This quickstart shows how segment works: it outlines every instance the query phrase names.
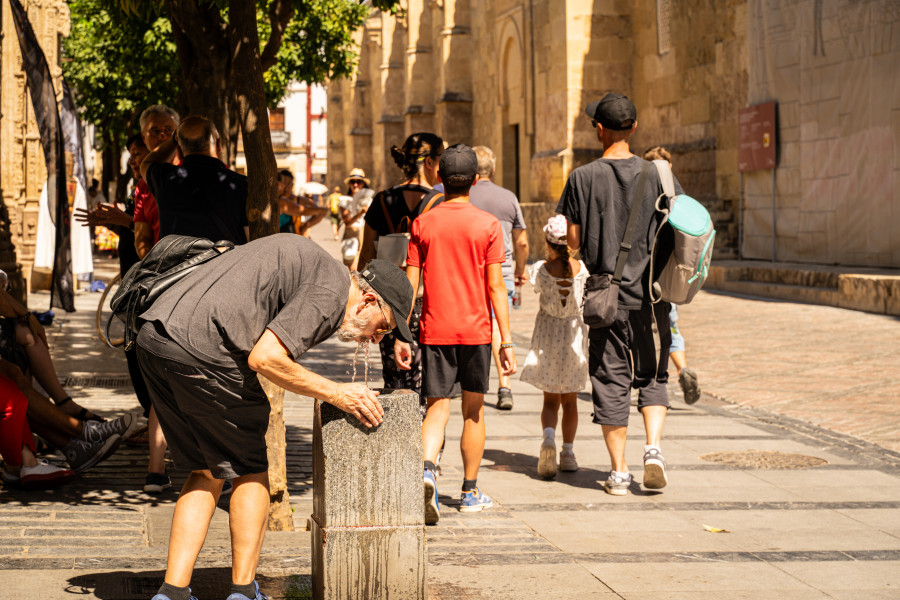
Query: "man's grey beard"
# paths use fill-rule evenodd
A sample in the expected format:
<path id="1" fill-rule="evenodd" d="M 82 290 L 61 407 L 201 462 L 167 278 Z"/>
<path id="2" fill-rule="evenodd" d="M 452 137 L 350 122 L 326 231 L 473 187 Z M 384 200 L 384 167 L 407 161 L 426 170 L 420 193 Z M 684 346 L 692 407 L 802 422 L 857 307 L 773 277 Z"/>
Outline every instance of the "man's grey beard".
<path id="1" fill-rule="evenodd" d="M 349 342 L 358 341 L 358 337 L 362 336 L 364 330 L 368 324 L 368 319 L 361 315 L 347 316 L 337 331 L 338 339 L 343 342 Z"/>

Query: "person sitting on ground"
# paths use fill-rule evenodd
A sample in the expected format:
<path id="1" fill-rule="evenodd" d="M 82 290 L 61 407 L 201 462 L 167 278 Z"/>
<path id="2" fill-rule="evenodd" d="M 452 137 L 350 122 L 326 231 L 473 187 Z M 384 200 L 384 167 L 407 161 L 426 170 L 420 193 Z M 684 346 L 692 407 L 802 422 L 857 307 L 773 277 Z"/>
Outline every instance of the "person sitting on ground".
<path id="1" fill-rule="evenodd" d="M 369 187 L 370 182 L 361 168 L 354 168 L 345 180 L 348 186 L 348 196 L 342 198 L 339 202 L 339 206 L 344 227 L 344 232 L 341 247 L 343 262 L 351 271 L 356 269 L 359 262 L 360 248 L 364 222 L 364 217 L 372 203 L 375 192 Z"/>
<path id="2" fill-rule="evenodd" d="M 83 420 L 103 421 L 101 417 L 74 402 L 61 384 L 52 361 L 44 329 L 35 316 L 4 290 L 0 289 L 0 347 L 0 357 L 16 365 L 29 379 L 33 376 L 54 401 L 65 413 Z"/>
<path id="3" fill-rule="evenodd" d="M 557 472 L 555 434 L 560 406 L 563 414 L 562 422 L 563 444 L 559 457 L 559 471 L 578 471 L 573 445 L 578 423 L 577 393 L 583 389 L 588 377 L 587 330 L 582 317 L 583 294 L 588 271 L 582 262 L 571 258 L 567 243 L 567 225 L 565 217 L 558 215 L 550 218 L 544 229 L 548 260 L 535 263 L 532 268 L 532 283 L 534 291 L 540 295 L 540 306 L 535 322 L 531 346 L 519 379 L 543 390 L 543 405 L 541 416 L 543 435 L 538 464 L 538 475 L 547 478 L 555 477 Z"/>
<path id="4" fill-rule="evenodd" d="M 296 233 L 310 238 L 312 228 L 321 221 L 328 212 L 327 209 L 317 206 L 313 201 L 306 197 L 293 194 L 294 176 L 288 169 L 278 171 L 276 192 L 281 213 L 279 224 L 279 231 L 285 233 Z"/>
<path id="5" fill-rule="evenodd" d="M 37 448 L 27 420 L 28 401 L 12 380 L 0 375 L 0 455 L 4 463 L 0 476 L 5 486 L 20 486 L 25 489 L 48 489 L 60 486 L 76 477 L 76 473 L 72 470 L 49 464 L 46 460 L 36 458 Z"/>
<path id="6" fill-rule="evenodd" d="M 501 266 L 505 260 L 502 228 L 495 217 L 471 205 L 467 196 L 477 177 L 477 159 L 473 150 L 461 143 L 443 150 L 439 163 L 439 172 L 447 196 L 441 204 L 417 218 L 412 225 L 407 261 L 407 276 L 413 288 L 418 288 L 421 274 L 424 290 L 424 300 L 420 325 L 420 341 L 423 357 L 423 394 L 427 401 L 427 410 L 422 426 L 424 474 L 425 522 L 434 525 L 440 518 L 435 469 L 450 414 L 450 399 L 462 391 L 461 409 L 464 421 L 460 444 L 464 475 L 460 497 L 460 512 L 476 512 L 492 506 L 492 499 L 477 488 L 477 477 L 485 445 L 484 395 L 488 390 L 491 356 L 491 306 L 495 314 L 501 337 L 500 361 L 505 375 L 516 373 L 516 363 L 509 327 L 508 297 Z M 408 370 L 411 366 L 411 354 L 408 342 L 398 341 L 395 346 L 395 358 L 398 368 Z"/>
<path id="7" fill-rule="evenodd" d="M 205 238 L 215 241 L 227 240 L 237 244 L 245 244 L 250 236 L 245 204 L 248 192 L 247 177 L 230 170 L 220 159 L 221 141 L 214 125 L 209 119 L 199 116 L 189 116 L 181 121 L 172 137 L 162 143 L 143 160 L 140 169 L 143 178 L 147 180 L 150 191 L 156 199 L 159 215 L 159 238 L 174 234 Z M 181 166 L 170 164 L 177 152 L 182 158 Z"/>
<path id="8" fill-rule="evenodd" d="M 0 359 L 0 376 L 13 382 L 18 389 L 27 399 L 27 410 L 26 414 L 31 430 L 62 452 L 72 470 L 79 473 L 95 465 L 115 452 L 120 442 L 134 431 L 137 425 L 137 420 L 133 414 L 127 413 L 123 417 L 102 422 L 94 421 L 81 421 L 64 413 L 49 400 L 35 390 L 19 368 L 10 362 Z"/>
<path id="9" fill-rule="evenodd" d="M 677 305 L 672 304 L 669 316 L 672 341 L 670 346 L 669 355 L 678 372 L 679 382 L 683 395 L 686 404 L 691 405 L 697 402 L 701 396 L 701 390 L 696 372 L 687 366 L 685 339 L 681 333 L 677 323 L 678 319 Z M 667 149 L 661 146 L 656 146 L 645 152 L 643 158 L 648 161 L 659 160 L 666 160 L 672 169 L 671 154 Z"/>

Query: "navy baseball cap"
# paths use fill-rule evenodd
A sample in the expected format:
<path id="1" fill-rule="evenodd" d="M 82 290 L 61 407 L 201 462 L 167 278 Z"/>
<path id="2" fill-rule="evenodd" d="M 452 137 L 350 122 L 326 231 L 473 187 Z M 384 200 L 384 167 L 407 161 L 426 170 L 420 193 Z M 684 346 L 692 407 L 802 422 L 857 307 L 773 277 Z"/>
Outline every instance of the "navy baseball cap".
<path id="1" fill-rule="evenodd" d="M 636 120 L 636 109 L 633 103 L 624 95 L 613 93 L 608 93 L 601 100 L 590 103 L 585 110 L 585 114 L 593 120 L 600 123 L 606 129 L 622 131 L 631 129 L 634 125 Z"/>
<path id="2" fill-rule="evenodd" d="M 441 155 L 438 172 L 442 180 L 448 181 L 455 176 L 459 178 L 474 179 L 477 172 L 477 158 L 474 150 L 464 144 L 456 144 L 445 149 Z"/>

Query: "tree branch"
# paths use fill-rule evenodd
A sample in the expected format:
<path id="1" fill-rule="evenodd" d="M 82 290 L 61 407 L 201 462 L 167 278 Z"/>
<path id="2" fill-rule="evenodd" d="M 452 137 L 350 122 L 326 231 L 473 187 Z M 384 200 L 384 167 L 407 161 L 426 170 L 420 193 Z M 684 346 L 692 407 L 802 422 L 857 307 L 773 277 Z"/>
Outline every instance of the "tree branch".
<path id="1" fill-rule="evenodd" d="M 282 44 L 284 37 L 284 32 L 295 12 L 294 4 L 292 0 L 275 0 L 270 7 L 269 12 L 269 19 L 271 26 L 271 34 L 261 54 L 261 64 L 264 72 L 276 64 L 278 52 Z"/>

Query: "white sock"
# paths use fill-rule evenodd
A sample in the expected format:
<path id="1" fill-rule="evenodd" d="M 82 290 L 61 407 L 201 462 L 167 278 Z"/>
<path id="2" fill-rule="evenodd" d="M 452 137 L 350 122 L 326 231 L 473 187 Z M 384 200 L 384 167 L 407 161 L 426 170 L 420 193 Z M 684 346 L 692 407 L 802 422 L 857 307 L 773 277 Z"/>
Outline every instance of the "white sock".
<path id="1" fill-rule="evenodd" d="M 645 453 L 651 449 L 656 449 L 657 451 L 661 452 L 661 450 L 659 446 L 653 445 L 644 445 L 644 451 Z"/>
<path id="2" fill-rule="evenodd" d="M 543 431 L 543 437 L 545 442 L 553 443 L 555 446 L 555 429 L 551 427 L 546 427 Z"/>
<path id="3" fill-rule="evenodd" d="M 565 451 L 573 451 L 573 449 L 574 443 L 566 443 L 564 442 L 562 446 L 562 450 Z"/>

